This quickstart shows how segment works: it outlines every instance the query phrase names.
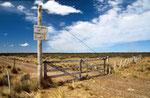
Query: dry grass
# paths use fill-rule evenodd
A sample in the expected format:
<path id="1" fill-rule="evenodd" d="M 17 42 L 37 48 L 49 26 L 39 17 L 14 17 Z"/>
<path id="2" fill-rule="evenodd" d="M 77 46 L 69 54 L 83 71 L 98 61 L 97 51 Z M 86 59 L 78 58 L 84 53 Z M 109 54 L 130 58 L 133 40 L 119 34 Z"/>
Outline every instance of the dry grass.
<path id="1" fill-rule="evenodd" d="M 66 98 L 66 95 L 64 94 L 65 93 L 60 90 L 56 90 L 56 92 L 55 90 L 53 94 L 48 97 L 52 98 Z"/>
<path id="2" fill-rule="evenodd" d="M 77 88 L 80 88 L 82 86 L 77 82 L 73 81 L 72 83 L 68 85 L 68 89 L 71 90 L 73 90 Z"/>
<path id="3" fill-rule="evenodd" d="M 21 78 L 16 80 L 13 84 L 13 89 L 14 91 L 19 93 L 23 91 L 25 91 L 29 93 L 29 92 L 33 91 L 37 91 L 38 89 L 38 84 L 36 80 L 32 80 L 30 79 L 30 75 L 28 74 L 24 74 L 26 75 L 21 76 Z"/>

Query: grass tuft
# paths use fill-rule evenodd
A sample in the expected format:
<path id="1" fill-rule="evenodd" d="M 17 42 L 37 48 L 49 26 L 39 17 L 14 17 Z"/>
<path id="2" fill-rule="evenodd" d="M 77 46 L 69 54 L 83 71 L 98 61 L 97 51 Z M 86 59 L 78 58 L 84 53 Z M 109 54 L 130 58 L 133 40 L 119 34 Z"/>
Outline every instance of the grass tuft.
<path id="1" fill-rule="evenodd" d="M 0 76 L 0 86 L 8 86 L 8 82 L 7 75 L 4 75 Z"/>
<path id="2" fill-rule="evenodd" d="M 11 69 L 11 73 L 16 74 L 18 74 L 19 73 L 16 67 L 14 67 Z"/>
<path id="3" fill-rule="evenodd" d="M 66 95 L 64 94 L 65 93 L 60 90 L 58 90 L 54 92 L 51 96 L 51 98 L 66 98 Z"/>
<path id="4" fill-rule="evenodd" d="M 23 91 L 25 91 L 29 93 L 32 91 L 37 91 L 38 89 L 38 83 L 34 80 L 27 80 L 20 82 L 22 81 L 17 80 L 17 82 L 16 80 L 13 86 L 13 89 L 14 91 L 19 93 Z"/>

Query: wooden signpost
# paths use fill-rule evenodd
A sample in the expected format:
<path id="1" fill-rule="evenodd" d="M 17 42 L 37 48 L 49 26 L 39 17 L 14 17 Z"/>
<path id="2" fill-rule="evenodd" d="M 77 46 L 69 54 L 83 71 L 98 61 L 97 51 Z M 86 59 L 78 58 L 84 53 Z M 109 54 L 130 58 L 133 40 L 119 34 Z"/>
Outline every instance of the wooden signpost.
<path id="1" fill-rule="evenodd" d="M 42 40 L 47 40 L 47 34 L 48 30 L 46 26 L 42 26 L 42 6 L 41 4 L 38 8 L 38 25 L 34 25 L 34 40 L 38 40 L 38 45 L 37 50 L 38 54 L 37 52 L 37 58 L 38 62 L 37 60 L 38 64 L 37 71 L 38 82 L 41 88 L 42 74 Z"/>

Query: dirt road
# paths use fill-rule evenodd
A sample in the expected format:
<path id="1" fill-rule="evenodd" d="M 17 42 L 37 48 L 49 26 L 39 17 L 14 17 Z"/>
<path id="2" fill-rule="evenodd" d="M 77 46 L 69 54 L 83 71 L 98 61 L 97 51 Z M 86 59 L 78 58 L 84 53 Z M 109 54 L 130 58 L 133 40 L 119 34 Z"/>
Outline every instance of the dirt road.
<path id="1" fill-rule="evenodd" d="M 22 68 L 20 69 L 26 72 L 32 73 L 36 73 L 37 67 L 37 65 L 30 63 L 22 62 L 17 60 L 16 59 L 15 66 Z M 13 66 L 13 60 L 0 57 L 0 64 L 6 65 L 10 65 Z"/>

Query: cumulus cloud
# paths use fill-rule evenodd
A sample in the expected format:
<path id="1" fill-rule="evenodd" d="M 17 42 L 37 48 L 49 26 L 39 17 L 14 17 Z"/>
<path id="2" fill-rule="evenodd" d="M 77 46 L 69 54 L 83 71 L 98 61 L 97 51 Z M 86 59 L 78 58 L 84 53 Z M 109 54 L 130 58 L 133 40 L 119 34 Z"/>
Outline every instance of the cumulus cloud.
<path id="1" fill-rule="evenodd" d="M 150 5 L 150 1 L 148 0 L 138 0 L 132 4 L 127 6 L 127 9 L 122 11 L 122 9 L 117 5 L 118 3 L 119 2 L 115 1 L 117 3 L 113 3 L 113 8 L 108 11 L 104 14 L 99 16 L 100 17 L 95 18 L 91 21 L 87 22 L 83 21 L 79 21 L 70 26 L 69 26 L 64 29 L 68 29 L 68 31 L 79 37 L 79 38 L 87 44 L 92 48 L 95 49 L 104 47 L 108 47 L 119 43 L 136 42 L 137 41 L 150 40 L 150 21 L 150 7 L 147 5 Z M 52 38 L 53 39 L 47 42 L 48 46 L 47 50 L 49 51 L 64 52 L 73 51 L 77 52 L 80 51 L 88 51 L 88 48 L 86 47 L 72 36 L 65 30 L 61 30 L 58 35 Z"/>
<path id="2" fill-rule="evenodd" d="M 23 43 L 25 44 L 20 44 L 20 46 L 25 47 L 29 46 L 29 44 L 27 43 Z"/>
<path id="3" fill-rule="evenodd" d="M 1 3 L 0 6 L 7 7 L 14 7 L 14 5 L 10 2 L 3 2 L 5 3 Z"/>
<path id="4" fill-rule="evenodd" d="M 48 13 L 62 15 L 67 15 L 71 13 L 83 13 L 81 11 L 74 8 L 70 6 L 62 5 L 55 1 L 48 1 L 45 3 L 44 3 L 41 1 L 35 1 L 34 5 L 35 4 L 42 5 L 44 9 L 47 9 L 48 11 Z"/>
<path id="5" fill-rule="evenodd" d="M 33 24 L 37 23 L 37 15 L 33 12 L 32 12 L 29 10 L 22 10 L 21 12 L 25 14 L 25 20 L 28 21 L 32 22 Z"/>
<path id="6" fill-rule="evenodd" d="M 52 26 L 48 26 L 48 33 L 55 33 L 56 31 L 54 27 Z"/>
<path id="7" fill-rule="evenodd" d="M 22 11 L 26 8 L 22 5 L 19 5 L 17 8 L 18 10 Z"/>
<path id="8" fill-rule="evenodd" d="M 36 14 L 29 11 L 26 11 L 25 13 L 26 17 L 25 18 L 26 20 L 31 22 L 35 24 L 36 22 L 37 24 L 37 18 Z"/>

